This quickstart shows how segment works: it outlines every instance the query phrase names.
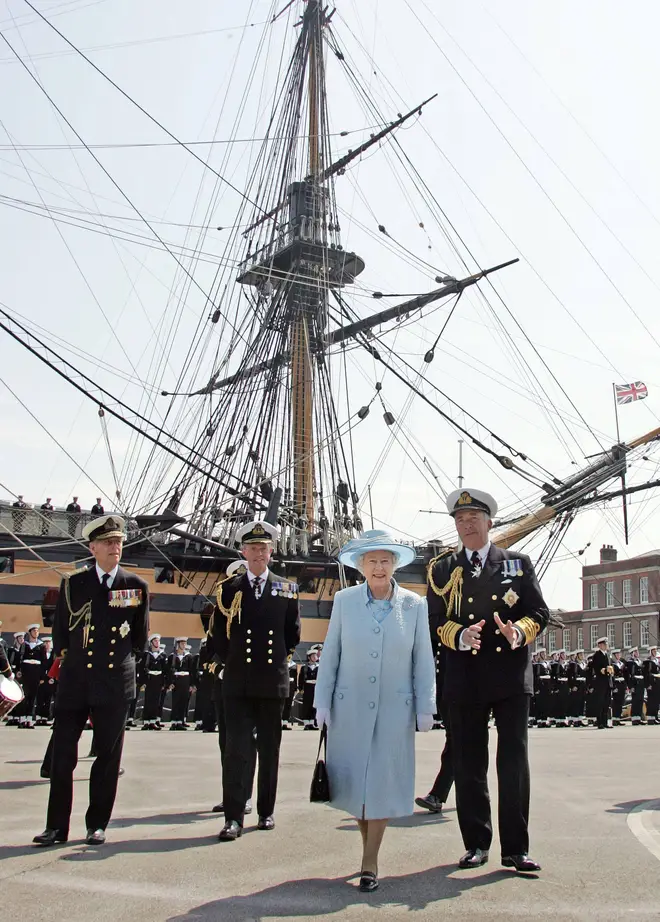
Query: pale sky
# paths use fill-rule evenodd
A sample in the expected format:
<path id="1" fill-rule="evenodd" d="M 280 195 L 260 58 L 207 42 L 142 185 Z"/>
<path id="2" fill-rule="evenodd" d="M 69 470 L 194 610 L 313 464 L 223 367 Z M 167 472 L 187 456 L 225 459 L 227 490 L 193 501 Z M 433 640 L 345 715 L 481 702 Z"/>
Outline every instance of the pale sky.
<path id="1" fill-rule="evenodd" d="M 405 176 L 390 147 L 377 148 L 336 182 L 345 248 L 363 256 L 368 268 L 344 295 L 361 316 L 395 302 L 371 300 L 370 291 L 421 292 L 434 288 L 436 271 L 465 274 L 446 231 L 472 270 L 519 257 L 521 262 L 497 275 L 492 287 L 472 288 L 459 303 L 428 368 L 421 360 L 448 316 L 449 304 L 390 334 L 386 341 L 435 385 L 488 428 L 559 478 L 571 475 L 594 453 L 615 441 L 611 384 L 644 381 L 649 399 L 620 409 L 621 436 L 629 440 L 658 425 L 660 182 L 657 166 L 660 8 L 648 0 L 625 12 L 615 0 L 556 0 L 551 4 L 521 0 L 338 0 L 332 29 L 351 66 L 388 120 L 437 92 L 438 98 L 396 136 L 451 224 L 439 225 L 432 203 Z M 195 289 L 186 294 L 178 328 L 174 329 L 184 288 L 173 257 L 142 245 L 155 239 L 121 195 L 120 187 L 163 239 L 176 247 L 197 245 L 200 225 L 231 226 L 238 199 L 184 149 L 161 145 L 168 137 L 96 73 L 19 0 L 0 4 L 0 75 L 4 89 L 0 104 L 0 303 L 60 339 L 61 356 L 135 407 L 167 409 L 158 391 L 175 383 L 199 324 L 207 336 L 208 306 Z M 265 23 L 286 2 L 205 0 L 37 0 L 36 7 L 130 95 L 182 141 L 244 139 L 193 148 L 236 186 L 243 182 L 267 113 L 282 44 L 296 37 L 285 15 L 272 28 Z M 116 489 L 95 407 L 0 331 L 0 407 L 3 451 L 0 460 L 0 498 L 19 493 L 38 504 L 49 494 L 61 506 L 76 492 L 85 507 Z M 370 415 L 354 432 L 358 490 L 363 493 L 370 479 L 375 517 L 416 540 L 452 535 L 448 517 L 420 511 L 443 508 L 442 500 L 400 448 L 401 432 L 375 478 L 373 470 L 390 433 L 375 402 Z M 580 562 L 596 563 L 601 544 L 613 543 L 625 557 L 660 546 L 659 493 L 651 491 L 631 498 L 631 545 L 623 547 L 620 504 L 582 513 L 572 526 L 542 584 L 550 607 L 580 607 Z M 444 491 L 454 488 L 458 470 L 458 434 L 393 378 L 356 350 L 351 356 L 351 412 L 372 398 L 376 371 L 385 403 L 431 464 Z M 542 492 L 465 444 L 465 484 L 491 491 L 506 510 L 535 507 Z M 328 60 L 328 94 L 332 132 L 337 156 L 365 139 L 373 128 L 332 56 Z M 138 469 L 130 430 L 110 420 L 110 445 L 123 489 Z M 203 289 L 209 286 L 228 233 L 212 230 L 202 239 L 205 258 L 194 273 Z M 103 164 L 112 181 L 85 150 L 61 147 L 80 144 L 5 42 L 23 58 L 51 98 Z M 657 478 L 660 455 L 652 447 L 630 473 L 631 483 Z M 420 269 L 400 257 L 403 247 L 435 268 Z M 60 209 L 58 217 L 86 227 L 52 222 L 43 206 Z M 212 365 L 205 365 L 189 377 L 203 386 Z M 383 224 L 396 242 L 388 251 L 377 224 Z M 548 536 L 543 532 L 525 551 L 536 554 Z M 121 231 L 121 241 L 89 229 Z M 426 385 L 424 390 L 446 409 L 450 406 Z M 340 419 L 346 416 L 346 393 L 340 395 Z"/>

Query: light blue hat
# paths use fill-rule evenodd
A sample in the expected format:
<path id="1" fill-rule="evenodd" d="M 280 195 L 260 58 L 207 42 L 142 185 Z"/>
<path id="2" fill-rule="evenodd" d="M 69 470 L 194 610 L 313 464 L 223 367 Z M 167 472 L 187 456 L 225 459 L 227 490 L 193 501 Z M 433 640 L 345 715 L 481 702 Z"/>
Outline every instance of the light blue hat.
<path id="1" fill-rule="evenodd" d="M 408 565 L 415 559 L 416 553 L 413 547 L 399 543 L 386 531 L 381 529 L 364 531 L 359 538 L 352 539 L 339 550 L 338 559 L 343 565 L 358 569 L 358 562 L 360 557 L 367 552 L 377 550 L 386 550 L 395 555 L 395 569 Z"/>

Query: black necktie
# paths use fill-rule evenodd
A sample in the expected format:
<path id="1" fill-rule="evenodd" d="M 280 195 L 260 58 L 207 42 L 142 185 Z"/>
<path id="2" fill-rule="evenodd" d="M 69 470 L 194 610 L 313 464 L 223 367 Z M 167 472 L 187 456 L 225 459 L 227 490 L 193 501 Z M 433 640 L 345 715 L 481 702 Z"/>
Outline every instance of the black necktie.
<path id="1" fill-rule="evenodd" d="M 478 551 L 474 550 L 471 555 L 471 562 L 472 566 L 476 568 L 481 569 L 481 559 Z"/>
<path id="2" fill-rule="evenodd" d="M 253 582 L 253 588 L 256 599 L 259 599 L 261 595 L 261 578 L 257 576 Z"/>
<path id="3" fill-rule="evenodd" d="M 110 578 L 108 573 L 104 573 L 101 580 L 101 586 L 103 590 L 108 590 L 108 584 L 109 578 Z"/>

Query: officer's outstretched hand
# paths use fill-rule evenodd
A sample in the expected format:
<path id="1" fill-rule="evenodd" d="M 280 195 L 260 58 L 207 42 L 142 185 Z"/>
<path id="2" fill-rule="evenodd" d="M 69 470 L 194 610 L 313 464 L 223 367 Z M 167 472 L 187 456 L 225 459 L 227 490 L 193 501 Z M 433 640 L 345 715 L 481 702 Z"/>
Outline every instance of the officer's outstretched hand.
<path id="1" fill-rule="evenodd" d="M 460 641 L 473 649 L 479 649 L 481 645 L 481 638 L 480 640 L 481 631 L 486 621 L 482 619 L 481 621 L 463 630 L 460 636 Z"/>
<path id="2" fill-rule="evenodd" d="M 505 624 L 496 612 L 494 619 L 503 636 L 508 640 L 512 649 L 515 649 L 520 646 L 521 642 L 520 632 L 509 619 Z"/>

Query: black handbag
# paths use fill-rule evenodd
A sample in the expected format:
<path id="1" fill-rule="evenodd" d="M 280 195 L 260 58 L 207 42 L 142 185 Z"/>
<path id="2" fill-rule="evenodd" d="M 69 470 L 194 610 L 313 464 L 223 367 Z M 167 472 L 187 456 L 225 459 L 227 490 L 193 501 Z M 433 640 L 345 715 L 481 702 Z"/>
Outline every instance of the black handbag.
<path id="1" fill-rule="evenodd" d="M 326 764 L 327 752 L 327 725 L 324 724 L 321 733 L 314 772 L 310 790 L 310 802 L 329 802 L 331 798 L 329 781 Z M 322 745 L 324 752 L 321 759 L 321 749 Z"/>

